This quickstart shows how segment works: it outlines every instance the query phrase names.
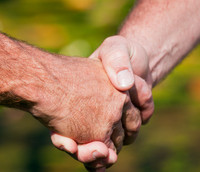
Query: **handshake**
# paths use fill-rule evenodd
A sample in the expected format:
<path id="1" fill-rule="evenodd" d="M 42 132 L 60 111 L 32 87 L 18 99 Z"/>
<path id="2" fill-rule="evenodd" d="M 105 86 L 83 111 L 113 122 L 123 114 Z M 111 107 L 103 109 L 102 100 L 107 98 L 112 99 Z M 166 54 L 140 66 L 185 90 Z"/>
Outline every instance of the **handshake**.
<path id="1" fill-rule="evenodd" d="M 134 42 L 130 42 L 122 36 L 115 36 L 107 38 L 103 43 L 88 59 L 84 58 L 69 57 L 47 53 L 36 48 L 19 41 L 14 40 L 2 34 L 0 36 L 1 58 L 0 63 L 1 67 L 0 100 L 1 105 L 21 109 L 30 112 L 38 120 L 52 131 L 51 138 L 54 145 L 59 149 L 67 152 L 79 161 L 83 162 L 88 170 L 103 170 L 116 162 L 117 156 L 123 145 L 131 144 L 136 137 L 142 123 L 146 123 L 152 114 L 154 108 L 151 91 L 152 85 L 151 75 L 149 69 L 148 58 L 144 49 L 138 44 Z"/>
<path id="2" fill-rule="evenodd" d="M 146 123 L 149 119 L 153 112 L 154 108 L 151 91 L 151 76 L 149 72 L 148 58 L 143 48 L 138 43 L 129 43 L 124 37 L 118 36 L 114 36 L 106 39 L 100 47 L 91 55 L 89 59 L 71 58 L 65 60 L 59 68 L 63 76 L 59 79 L 63 87 L 63 91 L 61 101 L 58 106 L 60 110 L 56 116 L 60 119 L 56 119 L 51 126 L 53 126 L 52 141 L 57 148 L 63 150 L 72 154 L 75 158 L 84 163 L 88 170 L 99 168 L 103 169 L 115 163 L 117 159 L 117 153 L 119 153 L 123 145 L 131 144 L 135 139 L 142 123 Z M 70 63 L 70 67 L 64 67 Z M 49 128 L 49 121 L 47 125 Z"/>
<path id="3" fill-rule="evenodd" d="M 109 37 L 102 44 L 88 59 L 82 58 L 72 58 L 60 55 L 50 54 L 41 50 L 6 36 L 0 33 L 0 105 L 21 109 L 29 112 L 42 123 L 52 131 L 51 139 L 53 143 L 57 148 L 67 152 L 73 157 L 84 163 L 86 168 L 91 171 L 105 171 L 105 168 L 110 166 L 116 162 L 117 156 L 123 145 L 131 144 L 137 136 L 140 126 L 148 121 L 152 114 L 154 109 L 151 90 L 154 86 L 170 73 L 170 72 L 200 41 L 200 27 L 199 23 L 200 17 L 200 0 L 188 1 L 166 1 L 161 2 L 139 1 L 125 22 L 118 36 Z"/>

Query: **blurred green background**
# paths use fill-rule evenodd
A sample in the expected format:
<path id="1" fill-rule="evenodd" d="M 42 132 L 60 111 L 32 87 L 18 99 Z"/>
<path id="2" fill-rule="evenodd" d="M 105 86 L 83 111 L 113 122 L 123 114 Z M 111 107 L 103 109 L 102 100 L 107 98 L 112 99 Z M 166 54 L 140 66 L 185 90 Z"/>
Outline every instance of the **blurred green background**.
<path id="1" fill-rule="evenodd" d="M 197 47 L 182 64 L 177 67 L 168 78 L 160 84 L 154 89 L 155 113 L 148 125 L 142 127 L 140 134 L 134 144 L 123 149 L 119 156 L 117 164 L 110 168 L 108 172 L 119 172 L 123 171 L 128 172 L 180 172 L 200 172 L 200 106 L 200 48 Z M 130 10 L 133 4 L 133 0 L 0 0 L 0 30 L 18 39 L 23 40 L 52 52 L 70 55 L 88 57 L 105 38 L 116 33 L 120 25 Z M 85 171 L 82 165 L 71 158 L 66 154 L 54 148 L 50 141 L 48 130 L 26 113 L 12 109 L 0 108 L 0 171 L 5 172 L 38 172 L 42 171 L 55 172 L 64 172 L 68 171 L 81 172 Z"/>

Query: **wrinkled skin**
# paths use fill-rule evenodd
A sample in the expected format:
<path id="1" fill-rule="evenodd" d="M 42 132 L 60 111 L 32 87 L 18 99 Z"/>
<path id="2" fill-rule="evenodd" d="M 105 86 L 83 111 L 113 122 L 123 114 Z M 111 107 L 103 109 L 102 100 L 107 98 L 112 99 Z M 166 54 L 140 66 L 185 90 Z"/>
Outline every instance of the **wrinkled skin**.
<path id="1" fill-rule="evenodd" d="M 115 88 L 122 91 L 129 90 L 129 94 L 131 95 L 131 101 L 138 109 L 134 108 L 134 112 L 133 115 L 125 115 L 129 113 L 126 112 L 122 119 L 124 125 L 125 135 L 124 144 L 131 144 L 135 139 L 139 130 L 139 127 L 136 129 L 138 119 L 136 119 L 134 114 L 140 114 L 142 119 L 143 123 L 147 123 L 153 113 L 154 109 L 154 105 L 152 97 L 151 86 L 152 82 L 150 73 L 149 72 L 149 67 L 147 54 L 142 46 L 136 42 L 131 42 L 123 37 L 118 35 L 107 38 L 102 44 L 89 58 L 101 60 L 103 66 L 107 74 L 109 79 Z M 80 161 L 84 163 L 95 160 L 92 155 L 90 151 L 85 152 L 84 149 L 88 149 L 88 147 L 97 147 L 97 142 L 79 146 L 76 154 L 76 158 Z M 73 147 L 77 144 L 71 142 L 73 141 L 66 137 L 65 138 L 61 136 L 54 133 L 52 141 L 56 147 L 62 146 L 66 152 L 71 152 Z M 117 75 L 121 70 L 128 70 L 133 79 L 127 81 L 127 75 L 124 75 L 122 79 L 124 84 L 126 80 L 126 85 L 122 85 L 118 82 Z M 99 158 L 104 158 L 104 162 L 105 166 L 111 162 L 108 160 L 105 161 L 105 157 L 99 155 Z M 100 146 L 98 142 L 98 149 L 104 152 L 103 145 Z M 108 156 L 112 156 L 111 152 Z M 90 162 L 90 167 L 92 164 Z M 139 113 L 138 108 L 140 111 Z"/>
<path id="2" fill-rule="evenodd" d="M 45 78 L 45 87 L 49 91 L 41 93 L 43 98 L 34 106 L 32 113 L 44 124 L 53 131 L 60 134 L 60 135 L 69 137 L 79 144 L 88 143 L 94 141 L 101 141 L 114 150 L 117 149 L 117 153 L 121 149 L 124 137 L 124 131 L 122 127 L 122 112 L 128 115 L 132 115 L 135 110 L 127 93 L 120 92 L 113 87 L 107 77 L 103 69 L 101 64 L 98 60 L 75 58 L 60 58 L 58 62 L 53 64 L 53 68 L 49 67 L 47 72 L 52 74 L 52 76 Z M 140 127 L 141 121 L 138 112 L 137 114 L 138 122 L 136 129 Z"/>

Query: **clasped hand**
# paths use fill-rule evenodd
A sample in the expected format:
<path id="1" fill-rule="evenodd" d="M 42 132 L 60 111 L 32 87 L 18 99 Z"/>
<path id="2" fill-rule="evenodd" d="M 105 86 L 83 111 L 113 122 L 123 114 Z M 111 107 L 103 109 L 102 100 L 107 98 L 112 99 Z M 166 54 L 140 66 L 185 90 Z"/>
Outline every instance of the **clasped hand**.
<path id="1" fill-rule="evenodd" d="M 52 134 L 51 138 L 53 143 L 58 149 L 66 151 L 75 158 L 84 163 L 87 169 L 92 169 L 108 167 L 116 162 L 117 156 L 123 145 L 132 143 L 135 139 L 142 123 L 146 123 L 149 119 L 153 112 L 154 108 L 151 91 L 151 78 L 148 63 L 148 58 L 143 48 L 137 43 L 131 42 L 120 36 L 114 36 L 106 39 L 98 49 L 93 53 L 89 59 L 77 58 L 59 57 L 57 62 L 54 67 L 60 70 L 52 72 L 60 85 L 57 90 L 57 97 L 50 101 L 48 100 L 44 103 L 38 104 L 34 113 L 44 111 L 48 111 L 48 106 L 53 103 L 54 109 L 47 113 L 54 113 L 54 118 L 48 119 L 45 115 L 39 120 L 52 130 Z M 65 65 L 67 63 L 67 69 Z"/>

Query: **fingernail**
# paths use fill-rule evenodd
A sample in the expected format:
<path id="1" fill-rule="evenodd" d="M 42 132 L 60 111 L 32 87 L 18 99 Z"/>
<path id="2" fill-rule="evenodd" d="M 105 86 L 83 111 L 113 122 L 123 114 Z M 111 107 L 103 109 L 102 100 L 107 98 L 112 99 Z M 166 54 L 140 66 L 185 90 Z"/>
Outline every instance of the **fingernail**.
<path id="1" fill-rule="evenodd" d="M 147 84 L 143 84 L 141 91 L 142 92 L 147 94 L 148 92 L 149 94 L 149 88 Z"/>
<path id="2" fill-rule="evenodd" d="M 119 84 L 121 87 L 125 87 L 129 86 L 133 84 L 134 80 L 133 74 L 128 70 L 126 69 L 127 70 L 123 70 L 119 72 L 118 72 L 117 76 L 117 80 Z"/>
<path id="3" fill-rule="evenodd" d="M 101 158 L 105 158 L 107 156 L 97 151 L 94 151 L 92 154 L 93 158 L 96 159 Z"/>

